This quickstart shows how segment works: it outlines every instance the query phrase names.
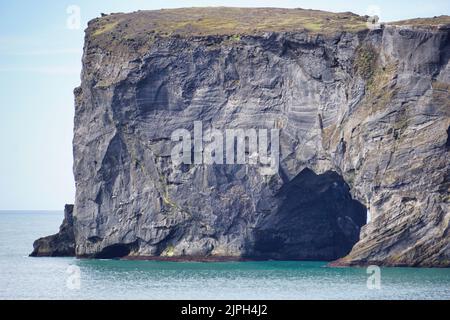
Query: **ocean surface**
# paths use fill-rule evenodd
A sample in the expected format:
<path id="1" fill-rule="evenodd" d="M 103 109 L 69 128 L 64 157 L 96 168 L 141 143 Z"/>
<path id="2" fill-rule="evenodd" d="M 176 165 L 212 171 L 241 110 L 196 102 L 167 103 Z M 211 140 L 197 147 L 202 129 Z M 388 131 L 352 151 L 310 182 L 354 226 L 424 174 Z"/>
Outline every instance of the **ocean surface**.
<path id="1" fill-rule="evenodd" d="M 330 268 L 323 262 L 281 262 L 277 261 L 259 262 L 167 262 L 145 261 L 95 260 L 83 260 L 72 258 L 28 258 L 34 239 L 57 232 L 63 217 L 63 212 L 25 211 L 0 211 L 0 299 L 446 299 L 450 299 L 450 269 L 388 268 L 381 268 L 379 278 L 373 278 L 377 274 L 367 273 L 367 268 Z"/>

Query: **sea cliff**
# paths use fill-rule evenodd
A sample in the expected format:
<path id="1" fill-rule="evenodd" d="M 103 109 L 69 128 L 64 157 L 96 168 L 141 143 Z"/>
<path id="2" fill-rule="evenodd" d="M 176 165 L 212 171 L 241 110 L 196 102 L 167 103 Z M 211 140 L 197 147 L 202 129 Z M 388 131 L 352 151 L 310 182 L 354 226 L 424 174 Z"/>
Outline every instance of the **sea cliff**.
<path id="1" fill-rule="evenodd" d="M 450 266 L 449 205 L 450 99 L 450 18 L 445 16 L 369 26 L 366 18 L 350 13 L 334 13 L 296 9 L 191 8 L 105 15 L 90 22 L 86 31 L 81 86 L 75 89 L 74 168 L 76 195 L 73 216 L 75 256 L 96 258 L 172 258 L 207 257 L 223 259 L 337 260 L 334 265 Z M 171 160 L 172 134 L 177 129 L 193 130 L 194 121 L 202 121 L 203 129 L 262 128 L 279 130 L 279 169 L 272 176 L 263 175 L 256 164 L 175 165 Z M 41 239 L 34 245 L 37 253 L 45 241 Z"/>

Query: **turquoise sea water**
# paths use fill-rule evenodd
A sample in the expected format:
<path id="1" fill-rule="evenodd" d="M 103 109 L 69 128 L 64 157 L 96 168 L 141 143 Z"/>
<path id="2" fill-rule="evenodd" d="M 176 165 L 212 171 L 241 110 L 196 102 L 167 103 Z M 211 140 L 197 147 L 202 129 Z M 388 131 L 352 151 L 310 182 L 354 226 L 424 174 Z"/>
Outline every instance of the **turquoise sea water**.
<path id="1" fill-rule="evenodd" d="M 73 258 L 31 258 L 27 256 L 32 251 L 32 242 L 39 237 L 57 232 L 63 216 L 63 212 L 0 212 L 0 299 L 178 299 L 450 299 L 450 269 L 385 268 L 381 269 L 381 288 L 369 290 L 367 286 L 368 275 L 365 268 L 328 268 L 324 262 L 229 262 L 207 263 L 104 260 L 81 260 Z M 73 280 L 76 275 L 75 269 L 80 271 L 79 290 Z"/>

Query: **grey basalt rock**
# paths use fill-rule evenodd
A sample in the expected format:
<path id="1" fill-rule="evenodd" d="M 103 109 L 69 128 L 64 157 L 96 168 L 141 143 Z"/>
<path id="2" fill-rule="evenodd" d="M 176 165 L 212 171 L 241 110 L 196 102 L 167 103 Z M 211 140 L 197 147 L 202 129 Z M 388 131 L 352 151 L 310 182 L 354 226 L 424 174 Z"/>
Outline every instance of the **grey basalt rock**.
<path id="1" fill-rule="evenodd" d="M 178 17 L 180 10 L 111 15 L 91 21 L 86 32 L 81 86 L 75 90 L 74 169 L 76 192 L 74 227 L 77 256 L 98 258 L 131 257 L 168 257 L 199 256 L 274 259 L 338 260 L 337 265 L 369 265 L 450 266 L 449 223 L 449 145 L 450 31 L 446 26 L 425 26 L 389 25 L 377 30 L 343 28 L 321 33 L 300 28 L 265 30 L 265 26 L 236 35 L 227 31 L 201 32 L 196 29 L 204 17 L 166 33 L 155 21 Z M 280 170 L 272 177 L 262 176 L 257 165 L 174 165 L 171 161 L 172 131 L 182 128 L 192 131 L 194 121 L 202 121 L 204 129 L 255 128 L 280 128 Z M 365 227 L 366 208 L 370 211 L 371 221 Z M 358 16 L 348 16 L 338 21 L 352 21 Z"/>
<path id="2" fill-rule="evenodd" d="M 64 219 L 57 234 L 41 238 L 35 241 L 33 245 L 34 249 L 30 256 L 35 257 L 51 256 L 54 257 L 75 256 L 75 240 L 73 228 L 73 205 L 66 205 L 64 211 Z"/>

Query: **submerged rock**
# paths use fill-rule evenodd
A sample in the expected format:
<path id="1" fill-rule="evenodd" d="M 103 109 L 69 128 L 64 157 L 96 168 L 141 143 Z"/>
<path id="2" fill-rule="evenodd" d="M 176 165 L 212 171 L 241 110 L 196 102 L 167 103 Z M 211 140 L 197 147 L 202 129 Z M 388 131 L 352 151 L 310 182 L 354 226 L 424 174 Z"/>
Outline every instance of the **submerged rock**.
<path id="1" fill-rule="evenodd" d="M 57 234 L 41 238 L 35 241 L 33 245 L 34 249 L 30 256 L 35 257 L 49 256 L 58 257 L 71 256 L 75 256 L 75 240 L 73 228 L 73 205 L 65 205 L 64 214 L 64 219 Z"/>
<path id="2" fill-rule="evenodd" d="M 98 258 L 131 257 L 245 257 L 275 259 L 311 259 L 332 260 L 351 253 L 339 261 L 340 265 L 367 264 L 422 266 L 450 266 L 449 156 L 450 17 L 442 17 L 387 24 L 375 30 L 368 30 L 363 17 L 347 13 L 337 14 L 297 9 L 192 8 L 108 15 L 91 21 L 86 32 L 81 86 L 75 90 L 74 169 L 76 185 L 74 230 L 77 256 Z M 175 165 L 171 160 L 171 134 L 178 129 L 192 130 L 194 121 L 202 121 L 204 129 L 267 128 L 280 130 L 280 168 L 274 176 L 263 176 L 258 165 Z M 366 208 L 370 209 L 371 221 L 360 230 L 366 219 Z"/>

